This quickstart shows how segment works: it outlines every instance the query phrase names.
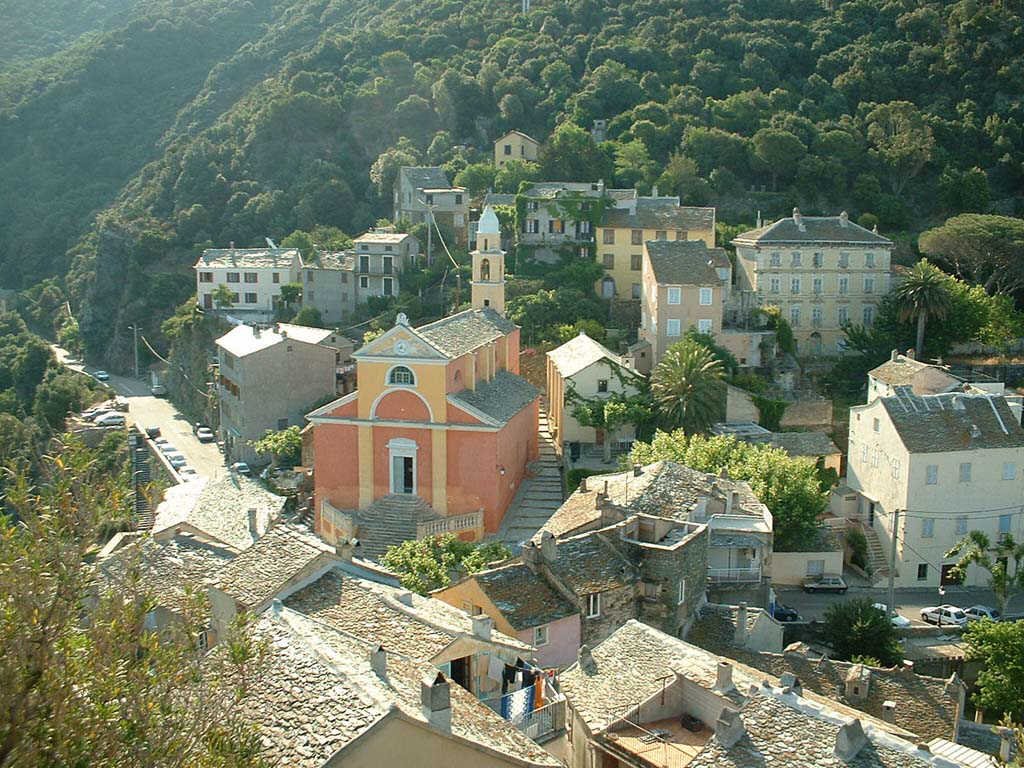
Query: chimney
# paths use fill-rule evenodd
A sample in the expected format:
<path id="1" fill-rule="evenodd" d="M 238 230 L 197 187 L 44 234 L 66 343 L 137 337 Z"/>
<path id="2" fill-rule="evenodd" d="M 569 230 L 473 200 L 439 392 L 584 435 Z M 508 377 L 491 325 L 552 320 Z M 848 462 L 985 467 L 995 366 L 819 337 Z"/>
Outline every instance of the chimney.
<path id="1" fill-rule="evenodd" d="M 603 193 L 605 189 L 604 179 L 600 179 L 597 183 L 597 191 L 601 192 Z"/>
<path id="2" fill-rule="evenodd" d="M 714 687 L 716 691 L 723 693 L 727 693 L 735 688 L 732 677 L 732 667 L 731 663 L 724 661 L 719 661 L 717 665 L 717 673 L 716 682 Z"/>
<path id="3" fill-rule="evenodd" d="M 471 617 L 473 635 L 483 640 L 490 641 L 493 628 L 493 619 L 488 616 L 483 614 L 479 614 Z"/>
<path id="4" fill-rule="evenodd" d="M 896 702 L 892 700 L 884 700 L 882 707 L 882 719 L 887 723 L 895 723 Z"/>
<path id="5" fill-rule="evenodd" d="M 916 351 L 913 347 L 907 350 L 905 356 L 909 359 L 916 360 Z"/>
<path id="6" fill-rule="evenodd" d="M 762 228 L 763 224 L 761 211 L 759 210 L 758 209 L 756 223 L 756 228 L 758 229 Z"/>
<path id="7" fill-rule="evenodd" d="M 260 536 L 258 521 L 258 510 L 255 508 L 250 508 L 247 510 L 248 514 L 248 530 L 254 542 L 258 540 Z"/>
<path id="8" fill-rule="evenodd" d="M 844 228 L 848 226 L 849 221 L 848 214 L 845 210 L 840 213 L 839 218 L 839 222 L 840 226 Z"/>
<path id="9" fill-rule="evenodd" d="M 386 653 L 382 645 L 378 645 L 371 653 L 370 658 L 371 667 L 375 674 L 383 681 L 387 682 L 387 664 Z"/>
<path id="10" fill-rule="evenodd" d="M 901 671 L 906 675 L 911 676 L 915 674 L 914 667 L 914 662 L 909 660 L 905 660 L 902 662 Z"/>
<path id="11" fill-rule="evenodd" d="M 655 198 L 659 197 L 659 193 L 657 184 L 652 185 L 652 191 L 651 195 L 654 199 Z"/>
<path id="12" fill-rule="evenodd" d="M 396 594 L 396 598 L 398 602 L 408 607 L 413 607 L 413 598 L 411 592 L 407 590 L 401 590 Z"/>
<path id="13" fill-rule="evenodd" d="M 741 739 L 745 732 L 745 728 L 741 717 L 738 711 L 724 707 L 715 724 L 714 731 L 715 738 L 723 748 L 729 749 Z"/>
<path id="14" fill-rule="evenodd" d="M 1000 732 L 1000 743 L 999 752 L 1000 760 L 1005 763 L 1009 763 L 1011 759 L 1012 753 L 1013 730 L 1009 728 L 1002 728 Z"/>
<path id="15" fill-rule="evenodd" d="M 235 241 L 230 241 L 229 245 L 229 249 L 233 251 L 234 249 L 235 251 Z"/>
<path id="16" fill-rule="evenodd" d="M 557 543 L 553 535 L 550 531 L 544 530 L 541 536 L 541 555 L 543 560 L 549 563 L 553 563 L 557 558 Z"/>
<path id="17" fill-rule="evenodd" d="M 638 463 L 633 465 L 633 477 L 640 477 L 643 473 L 642 466 Z"/>
<path id="18" fill-rule="evenodd" d="M 893 349 L 891 352 L 890 361 L 892 362 L 896 362 L 898 358 L 899 354 L 898 349 Z"/>
<path id="19" fill-rule="evenodd" d="M 254 338 L 260 338 L 261 331 L 259 327 L 257 326 L 252 326 L 252 333 Z"/>
<path id="20" fill-rule="evenodd" d="M 530 541 L 521 549 L 521 557 L 524 563 L 534 571 L 541 560 L 541 553 L 535 542 Z"/>
<path id="21" fill-rule="evenodd" d="M 794 207 L 792 214 L 793 220 L 799 231 L 805 231 L 805 227 L 802 220 L 802 216 L 798 207 Z"/>
<path id="22" fill-rule="evenodd" d="M 879 232 L 877 222 L 873 227 L 872 232 L 877 235 Z"/>
<path id="23" fill-rule="evenodd" d="M 437 671 L 436 675 L 429 674 L 421 679 L 421 698 L 422 710 L 431 725 L 443 731 L 450 731 L 451 725 L 451 711 L 450 688 L 449 684 L 442 673 Z"/>
<path id="24" fill-rule="evenodd" d="M 588 645 L 582 643 L 579 649 L 577 661 L 581 668 L 587 668 L 592 666 L 594 662 L 591 651 Z"/>
<path id="25" fill-rule="evenodd" d="M 846 763 L 852 761 L 867 742 L 867 737 L 859 719 L 851 719 L 841 726 L 836 737 L 835 750 L 835 755 Z"/>
<path id="26" fill-rule="evenodd" d="M 734 639 L 734 644 L 740 647 L 744 646 L 747 641 L 747 618 L 748 614 L 746 602 L 740 602 L 737 609 Z"/>
<path id="27" fill-rule="evenodd" d="M 796 677 L 792 672 L 786 672 L 780 676 L 779 681 L 785 692 L 792 692 L 798 696 L 802 696 L 802 684 L 798 677 Z"/>
<path id="28" fill-rule="evenodd" d="M 579 486 L 579 490 L 584 493 L 588 492 L 588 479 L 586 476 L 581 479 Z"/>
<path id="29" fill-rule="evenodd" d="M 845 677 L 845 698 L 854 703 L 864 702 L 867 699 L 870 686 L 871 673 L 869 669 L 862 664 L 855 664 L 850 668 Z"/>

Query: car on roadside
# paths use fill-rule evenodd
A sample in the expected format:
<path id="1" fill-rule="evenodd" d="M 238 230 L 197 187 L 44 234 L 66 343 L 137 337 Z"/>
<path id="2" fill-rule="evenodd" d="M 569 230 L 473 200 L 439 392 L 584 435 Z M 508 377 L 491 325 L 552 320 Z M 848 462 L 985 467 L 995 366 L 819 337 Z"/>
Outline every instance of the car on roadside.
<path id="1" fill-rule="evenodd" d="M 125 426 L 126 422 L 124 415 L 116 412 L 111 412 L 96 419 L 94 422 L 97 426 L 104 427 L 120 427 Z"/>
<path id="2" fill-rule="evenodd" d="M 199 476 L 197 471 L 193 467 L 185 465 L 177 469 L 179 475 L 183 481 L 190 481 L 198 479 Z"/>
<path id="3" fill-rule="evenodd" d="M 793 622 L 800 621 L 801 618 L 797 610 L 779 603 L 774 603 L 771 610 L 771 616 L 780 622 Z"/>
<path id="4" fill-rule="evenodd" d="M 155 439 L 161 437 L 161 431 L 160 426 L 149 426 L 145 428 L 145 432 L 147 436 L 151 439 Z"/>
<path id="5" fill-rule="evenodd" d="M 105 382 L 109 381 L 109 373 L 104 370 L 97 370 L 92 374 L 95 379 L 101 382 Z"/>
<path id="6" fill-rule="evenodd" d="M 111 409 L 107 408 L 101 408 L 95 410 L 92 415 L 88 417 L 88 420 L 94 423 L 105 416 L 112 414 L 116 412 Z"/>
<path id="7" fill-rule="evenodd" d="M 180 453 L 176 447 L 168 441 L 161 438 L 165 442 L 156 442 L 157 446 L 160 451 L 165 454 L 172 453 Z"/>
<path id="8" fill-rule="evenodd" d="M 240 462 L 234 462 L 230 467 L 231 471 L 237 474 L 249 477 L 253 475 L 248 463 L 239 461 Z"/>
<path id="9" fill-rule="evenodd" d="M 187 460 L 184 455 L 179 452 L 173 451 L 165 454 L 165 457 L 172 467 L 176 469 L 183 467 L 187 464 Z"/>
<path id="10" fill-rule="evenodd" d="M 1002 618 L 1000 613 L 997 609 L 982 605 L 975 605 L 964 609 L 964 613 L 967 617 L 968 621 L 975 621 L 983 619 L 989 619 L 993 621 L 1001 621 Z"/>
<path id="11" fill-rule="evenodd" d="M 197 429 L 195 435 L 197 439 L 200 443 L 208 443 L 216 441 L 216 434 L 208 427 L 203 426 Z"/>
<path id="12" fill-rule="evenodd" d="M 911 621 L 905 617 L 899 614 L 894 612 L 891 618 L 891 625 L 898 628 L 905 628 L 911 626 Z M 884 603 L 873 603 L 873 607 L 881 611 L 883 614 L 888 615 L 889 611 L 888 606 Z"/>
<path id="13" fill-rule="evenodd" d="M 165 386 L 159 384 L 155 384 L 150 387 L 151 396 L 160 398 L 167 396 L 167 390 Z"/>
<path id="14" fill-rule="evenodd" d="M 847 592 L 848 586 L 841 576 L 837 574 L 823 574 L 818 576 L 811 576 L 804 578 L 802 586 L 803 590 L 810 593 L 819 592 L 831 592 L 841 594 Z"/>
<path id="15" fill-rule="evenodd" d="M 921 610 L 921 617 L 922 621 L 940 626 L 963 626 L 967 624 L 968 620 L 966 613 L 958 607 L 953 605 L 946 604 L 938 606 L 928 607 Z"/>

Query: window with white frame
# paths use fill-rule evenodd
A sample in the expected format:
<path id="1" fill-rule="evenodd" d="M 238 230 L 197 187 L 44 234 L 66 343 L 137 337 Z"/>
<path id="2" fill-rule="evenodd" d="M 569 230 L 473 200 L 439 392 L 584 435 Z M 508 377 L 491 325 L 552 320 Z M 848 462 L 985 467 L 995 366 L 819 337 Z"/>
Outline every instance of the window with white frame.
<path id="1" fill-rule="evenodd" d="M 921 538 L 934 538 L 934 518 L 922 518 L 922 523 Z"/>
<path id="2" fill-rule="evenodd" d="M 792 267 L 800 267 L 802 263 L 802 254 L 798 251 L 792 252 Z"/>
<path id="3" fill-rule="evenodd" d="M 822 293 L 823 282 L 821 277 L 817 277 L 813 278 L 812 285 L 812 292 L 817 295 Z"/>
<path id="4" fill-rule="evenodd" d="M 699 302 L 701 306 L 708 306 L 712 305 L 713 297 L 713 292 L 712 288 L 702 287 L 699 292 Z"/>
<path id="5" fill-rule="evenodd" d="M 677 337 L 681 335 L 681 321 L 678 319 L 668 319 L 666 325 L 666 335 L 670 337 Z"/>
<path id="6" fill-rule="evenodd" d="M 801 279 L 797 277 L 791 278 L 791 294 L 799 294 L 801 291 Z"/>
<path id="7" fill-rule="evenodd" d="M 938 465 L 926 465 L 926 485 L 938 485 Z"/>
<path id="8" fill-rule="evenodd" d="M 781 282 L 780 278 L 776 277 L 771 277 L 769 283 L 769 289 L 770 293 L 775 294 L 780 293 L 780 288 Z"/>
<path id="9" fill-rule="evenodd" d="M 967 531 L 967 516 L 960 516 L 956 518 L 956 535 L 961 536 L 966 535 Z"/>
<path id="10" fill-rule="evenodd" d="M 874 306 L 865 306 L 863 309 L 863 323 L 866 327 L 872 325 L 874 317 L 875 311 Z"/>
<path id="11" fill-rule="evenodd" d="M 801 310 L 799 306 L 794 306 L 790 308 L 790 322 L 792 326 L 796 327 L 800 325 L 800 318 Z"/>
<path id="12" fill-rule="evenodd" d="M 824 573 L 825 565 L 825 559 L 808 559 L 807 564 L 806 575 L 811 576 L 819 576 Z"/>
<path id="13" fill-rule="evenodd" d="M 396 366 L 389 372 L 389 384 L 396 385 L 415 385 L 415 377 L 411 369 L 405 366 Z"/>
<path id="14" fill-rule="evenodd" d="M 712 319 L 698 319 L 698 331 L 703 334 L 708 334 L 712 333 L 713 328 Z"/>
<path id="15" fill-rule="evenodd" d="M 878 418 L 874 418 L 873 421 L 873 431 L 877 433 L 880 431 L 880 419 Z"/>
<path id="16" fill-rule="evenodd" d="M 849 254 L 846 252 L 840 252 L 838 262 L 838 266 L 841 268 L 848 268 L 850 264 Z"/>
<path id="17" fill-rule="evenodd" d="M 865 266 L 868 268 L 873 268 L 875 265 L 875 257 L 874 253 L 869 252 L 865 254 Z"/>
<path id="18" fill-rule="evenodd" d="M 547 645 L 549 641 L 548 630 L 548 625 L 535 627 L 533 631 L 533 645 L 538 647 Z"/>
<path id="19" fill-rule="evenodd" d="M 840 277 L 838 280 L 838 291 L 840 295 L 846 295 L 848 292 L 848 277 Z"/>
<path id="20" fill-rule="evenodd" d="M 667 290 L 667 303 L 670 305 L 681 305 L 681 287 L 669 287 Z"/>
<path id="21" fill-rule="evenodd" d="M 781 254 L 778 252 L 774 252 L 770 254 L 770 258 L 769 262 L 770 266 L 777 267 L 781 266 Z"/>
<path id="22" fill-rule="evenodd" d="M 823 265 L 823 254 L 820 252 L 815 252 L 813 255 L 813 264 L 814 268 L 821 268 Z"/>
<path id="23" fill-rule="evenodd" d="M 817 326 L 821 326 L 823 321 L 823 310 L 819 307 L 812 307 L 812 325 Z"/>
<path id="24" fill-rule="evenodd" d="M 972 464 L 969 462 L 965 462 L 959 464 L 959 482 L 964 483 L 971 482 L 972 468 Z"/>
<path id="25" fill-rule="evenodd" d="M 843 326 L 847 324 L 849 320 L 849 313 L 847 307 L 838 307 L 837 310 L 837 320 L 840 326 Z"/>
<path id="26" fill-rule="evenodd" d="M 1016 479 L 1016 464 L 1013 462 L 1003 462 L 1002 479 L 1005 480 L 1012 480 Z"/>
<path id="27" fill-rule="evenodd" d="M 587 604 L 587 609 L 586 618 L 595 618 L 600 616 L 601 608 L 601 597 L 600 593 L 591 593 L 586 596 Z"/>
<path id="28" fill-rule="evenodd" d="M 249 292 L 251 293 L 245 293 L 245 303 L 249 304 L 253 304 L 257 303 L 258 299 L 257 294 Z"/>
<path id="29" fill-rule="evenodd" d="M 874 293 L 874 286 L 875 282 L 873 277 L 864 277 L 864 293 L 869 294 Z"/>
<path id="30" fill-rule="evenodd" d="M 1001 539 L 1011 532 L 1012 516 L 1011 514 L 1004 514 L 999 516 L 999 529 L 1000 539 Z"/>

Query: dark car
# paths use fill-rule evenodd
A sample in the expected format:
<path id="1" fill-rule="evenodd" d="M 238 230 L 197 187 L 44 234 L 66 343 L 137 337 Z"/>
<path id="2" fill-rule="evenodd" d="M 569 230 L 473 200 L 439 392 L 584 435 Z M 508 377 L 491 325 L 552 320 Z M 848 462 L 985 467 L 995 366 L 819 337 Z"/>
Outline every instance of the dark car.
<path id="1" fill-rule="evenodd" d="M 161 430 L 159 426 L 150 426 L 145 429 L 146 434 L 149 438 L 153 439 L 157 438 L 161 436 Z"/>
<path id="2" fill-rule="evenodd" d="M 826 592 L 845 593 L 849 588 L 841 576 L 834 574 L 822 574 L 824 575 L 807 577 L 803 582 L 803 590 L 807 592 Z"/>
<path id="3" fill-rule="evenodd" d="M 795 622 L 800 620 L 800 615 L 796 610 L 780 603 L 774 603 L 772 610 L 772 615 L 777 621 L 784 622 Z"/>

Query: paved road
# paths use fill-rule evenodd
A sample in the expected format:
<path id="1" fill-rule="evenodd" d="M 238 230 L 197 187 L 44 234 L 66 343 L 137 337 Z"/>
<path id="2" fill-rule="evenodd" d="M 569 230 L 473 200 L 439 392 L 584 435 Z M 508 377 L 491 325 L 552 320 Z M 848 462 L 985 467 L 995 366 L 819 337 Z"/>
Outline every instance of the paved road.
<path id="1" fill-rule="evenodd" d="M 909 619 L 916 625 L 924 626 L 920 619 L 921 608 L 947 603 L 963 607 L 981 604 L 991 606 L 995 605 L 992 593 L 985 588 L 949 588 L 944 596 L 939 595 L 937 589 L 896 589 L 895 594 L 896 612 Z M 888 603 L 888 590 L 883 588 L 851 588 L 845 595 L 825 594 L 808 594 L 797 588 L 776 588 L 776 593 L 780 602 L 797 610 L 805 620 L 819 620 L 823 618 L 825 610 L 834 603 L 861 597 L 870 597 L 873 602 Z M 1009 604 L 1008 613 L 1024 612 L 1024 595 L 1019 595 Z"/>
<path id="2" fill-rule="evenodd" d="M 150 393 L 148 382 L 111 374 L 107 383 L 119 394 L 127 398 L 129 403 L 128 419 L 144 431 L 149 426 L 158 426 L 163 434 L 185 457 L 189 464 L 201 476 L 212 478 L 219 477 L 227 474 L 224 458 L 215 443 L 200 443 L 193 435 L 188 420 L 166 399 L 153 397 Z M 68 368 L 92 375 L 97 369 L 83 364 L 57 345 L 51 345 L 58 359 Z"/>

